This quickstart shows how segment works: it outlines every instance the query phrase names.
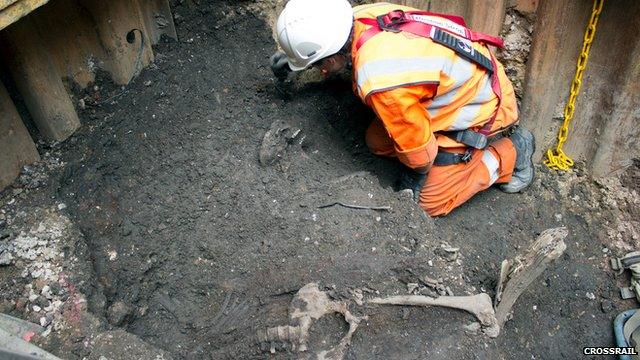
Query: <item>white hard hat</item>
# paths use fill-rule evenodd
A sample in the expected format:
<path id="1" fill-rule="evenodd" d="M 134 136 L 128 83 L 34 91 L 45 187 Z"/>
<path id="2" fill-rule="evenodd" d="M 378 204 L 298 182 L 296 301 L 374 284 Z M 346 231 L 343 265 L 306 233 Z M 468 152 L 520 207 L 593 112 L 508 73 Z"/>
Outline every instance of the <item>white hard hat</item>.
<path id="1" fill-rule="evenodd" d="M 321 59 L 337 53 L 347 42 L 353 25 L 353 10 L 348 0 L 289 0 L 278 19 L 276 28 L 278 42 L 287 56 L 290 68 L 295 71 L 302 70 Z"/>

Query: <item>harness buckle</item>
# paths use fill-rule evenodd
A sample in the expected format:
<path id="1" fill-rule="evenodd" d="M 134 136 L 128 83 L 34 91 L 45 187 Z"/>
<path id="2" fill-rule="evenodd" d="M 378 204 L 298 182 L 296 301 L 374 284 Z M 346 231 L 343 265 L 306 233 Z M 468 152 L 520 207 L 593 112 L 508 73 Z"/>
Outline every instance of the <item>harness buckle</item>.
<path id="1" fill-rule="evenodd" d="M 505 137 L 511 137 L 511 136 L 515 131 L 518 127 L 518 125 L 512 125 L 502 131 L 502 136 Z"/>
<path id="2" fill-rule="evenodd" d="M 466 150 L 464 154 L 460 159 L 462 162 L 467 163 L 472 159 L 472 154 L 473 152 L 470 147 L 469 149 Z"/>
<path id="3" fill-rule="evenodd" d="M 406 22 L 406 18 L 404 10 L 396 10 L 386 14 L 377 16 L 377 23 L 381 30 L 397 33 L 403 31 L 397 27 L 397 26 L 402 24 Z M 387 19 L 389 20 L 387 23 Z"/>

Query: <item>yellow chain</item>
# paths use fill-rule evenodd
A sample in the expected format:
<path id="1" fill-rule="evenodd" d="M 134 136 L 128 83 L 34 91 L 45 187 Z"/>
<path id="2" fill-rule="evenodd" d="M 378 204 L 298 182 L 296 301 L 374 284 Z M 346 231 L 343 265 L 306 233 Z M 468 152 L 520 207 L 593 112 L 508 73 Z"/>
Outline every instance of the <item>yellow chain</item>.
<path id="1" fill-rule="evenodd" d="M 574 115 L 575 109 L 575 102 L 581 87 L 583 74 L 587 64 L 590 50 L 596 30 L 597 23 L 604 4 L 604 0 L 594 0 L 591 17 L 584 35 L 582 50 L 577 62 L 576 72 L 571 86 L 569 99 L 564 110 L 564 121 L 558 133 L 555 151 L 551 149 L 547 149 L 547 157 L 544 164 L 551 169 L 566 171 L 573 167 L 574 162 L 563 150 L 563 146 L 567 139 L 569 131 L 569 126 Z"/>

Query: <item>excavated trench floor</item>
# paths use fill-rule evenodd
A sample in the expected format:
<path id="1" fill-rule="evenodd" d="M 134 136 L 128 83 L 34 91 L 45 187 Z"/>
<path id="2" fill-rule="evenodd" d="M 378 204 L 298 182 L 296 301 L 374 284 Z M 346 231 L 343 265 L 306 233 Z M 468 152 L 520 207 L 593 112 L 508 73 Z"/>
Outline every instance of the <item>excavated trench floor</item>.
<path id="1" fill-rule="evenodd" d="M 234 2 L 209 1 L 195 9 L 176 5 L 180 43 L 168 39 L 156 47 L 157 61 L 129 85 L 121 88 L 99 80 L 99 87 L 84 93 L 87 108 L 80 110 L 83 130 L 61 146 L 65 168 L 51 172 L 51 182 L 39 195 L 66 203 L 69 218 L 80 228 L 87 244 L 96 281 L 95 290 L 89 297 L 90 311 L 104 319 L 111 305 L 124 302 L 131 310 L 121 327 L 178 358 L 268 358 L 255 341 L 256 330 L 287 323 L 287 307 L 296 291 L 309 282 L 318 282 L 334 296 L 348 298 L 352 289 L 384 294 L 407 293 L 407 283 L 419 282 L 418 277 L 438 278 L 457 296 L 485 291 L 493 295 L 500 262 L 524 250 L 545 229 L 566 225 L 570 232 L 565 255 L 526 291 L 515 307 L 514 316 L 496 340 L 465 333 L 463 326 L 475 321 L 470 314 L 438 308 L 354 307 L 356 313 L 369 315 L 357 331 L 345 359 L 499 359 L 524 358 L 547 359 L 581 357 L 583 347 L 613 345 L 611 322 L 616 313 L 631 305 L 617 300 L 615 279 L 607 268 L 606 237 L 601 230 L 609 210 L 587 210 L 597 194 L 584 176 L 561 192 L 555 175 L 541 170 L 533 186 L 523 194 L 508 195 L 491 188 L 445 218 L 429 220 L 416 205 L 391 189 L 399 165 L 370 155 L 364 143 L 364 130 L 373 116 L 352 94 L 348 83 L 337 81 L 308 85 L 288 94 L 275 87 L 267 62 L 275 47 L 266 24 Z M 300 130 L 275 165 L 261 166 L 258 159 L 263 137 L 274 121 L 283 121 Z M 328 319 L 313 329 L 312 334 L 334 343 L 345 328 L 337 319 Z M 337 201 L 368 205 L 391 206 L 391 211 L 358 210 L 338 206 L 318 208 Z M 446 258 L 439 249 L 445 244 L 460 250 L 457 259 Z M 290 358 L 285 351 L 273 356 Z"/>

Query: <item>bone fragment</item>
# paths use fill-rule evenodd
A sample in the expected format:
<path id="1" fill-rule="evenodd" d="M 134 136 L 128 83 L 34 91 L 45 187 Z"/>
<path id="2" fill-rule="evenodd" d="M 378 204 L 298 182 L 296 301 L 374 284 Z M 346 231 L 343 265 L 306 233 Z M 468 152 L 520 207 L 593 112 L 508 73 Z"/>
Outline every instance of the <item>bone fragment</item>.
<path id="1" fill-rule="evenodd" d="M 291 326 L 282 326 L 272 327 L 265 330 L 259 330 L 257 334 L 259 342 L 264 344 L 271 343 L 270 350 L 271 353 L 275 353 L 275 343 L 280 342 L 286 342 L 291 344 L 293 350 L 295 350 L 295 346 L 299 343 L 301 333 L 301 329 L 299 327 Z"/>
<path id="2" fill-rule="evenodd" d="M 507 279 L 508 271 L 510 267 L 509 261 L 505 259 L 505 260 L 502 261 L 501 266 L 498 282 L 496 288 L 496 295 L 494 301 L 494 306 L 496 306 L 501 300 L 501 296 L 504 289 L 503 289 Z"/>
<path id="3" fill-rule="evenodd" d="M 496 295 L 496 318 L 501 328 L 507 320 L 516 301 L 528 286 L 546 270 L 550 263 L 557 259 L 563 254 L 566 249 L 564 240 L 568 234 L 567 228 L 561 227 L 552 229 L 545 230 L 525 253 L 508 262 L 506 266 L 503 266 L 500 277 L 500 282 L 497 287 L 499 291 Z"/>
<path id="4" fill-rule="evenodd" d="M 348 309 L 347 302 L 330 300 L 325 292 L 320 291 L 316 283 L 310 283 L 301 288 L 291 302 L 289 311 L 290 317 L 290 325 L 286 326 L 273 327 L 262 331 L 258 331 L 258 340 L 262 343 L 271 343 L 270 351 L 275 353 L 275 342 L 286 342 L 291 344 L 293 350 L 297 349 L 298 353 L 308 351 L 309 331 L 313 322 L 328 314 L 335 313 L 341 313 L 349 325 L 349 329 L 347 333 L 341 340 L 339 344 L 330 349 L 321 351 L 314 355 L 317 360 L 341 360 L 344 356 L 345 351 L 349 344 L 354 333 L 358 327 L 361 319 L 351 314 Z"/>
<path id="5" fill-rule="evenodd" d="M 299 351 L 306 351 L 308 342 L 309 330 L 313 322 L 328 314 L 335 313 L 339 313 L 343 315 L 345 319 L 349 324 L 349 331 L 337 346 L 325 353 L 337 353 L 339 348 L 346 348 L 350 341 L 351 337 L 359 325 L 360 320 L 351 314 L 348 309 L 346 302 L 331 301 L 325 292 L 320 291 L 316 283 L 310 283 L 301 288 L 291 303 L 290 312 L 291 324 L 301 327 L 301 333 Z"/>

